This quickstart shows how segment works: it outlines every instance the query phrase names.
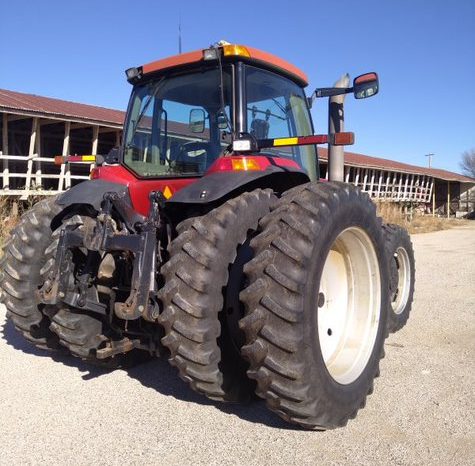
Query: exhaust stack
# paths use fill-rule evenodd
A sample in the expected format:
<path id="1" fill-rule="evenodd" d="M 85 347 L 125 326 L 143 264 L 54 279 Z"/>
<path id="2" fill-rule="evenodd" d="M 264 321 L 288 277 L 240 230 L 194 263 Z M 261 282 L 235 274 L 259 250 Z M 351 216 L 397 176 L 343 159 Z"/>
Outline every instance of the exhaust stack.
<path id="1" fill-rule="evenodd" d="M 328 134 L 338 133 L 344 131 L 344 101 L 346 93 L 341 95 L 334 95 L 329 98 L 329 111 Z M 331 144 L 329 139 L 328 148 L 328 179 L 331 181 L 344 181 L 344 146 L 338 146 Z M 350 77 L 348 73 L 340 78 L 334 85 L 334 87 L 343 88 L 348 88 L 350 83 Z"/>

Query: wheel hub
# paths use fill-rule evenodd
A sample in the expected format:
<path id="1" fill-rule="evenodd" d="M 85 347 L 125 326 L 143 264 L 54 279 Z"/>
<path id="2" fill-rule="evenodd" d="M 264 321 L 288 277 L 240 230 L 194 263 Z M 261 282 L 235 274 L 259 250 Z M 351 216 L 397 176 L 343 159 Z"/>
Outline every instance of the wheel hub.
<path id="1" fill-rule="evenodd" d="M 403 247 L 399 247 L 394 254 L 392 266 L 396 269 L 396 274 L 397 285 L 395 288 L 391 303 L 393 311 L 397 314 L 401 314 L 406 306 L 409 297 L 411 278 L 409 257 L 407 252 Z"/>
<path id="2" fill-rule="evenodd" d="M 352 227 L 345 230 L 337 237 L 328 254 L 324 264 L 317 301 L 318 323 L 318 337 L 324 362 L 330 374 L 338 383 L 347 384 L 354 382 L 361 374 L 365 368 L 375 343 L 379 322 L 381 299 L 380 273 L 378 259 L 373 245 L 369 237 L 361 228 Z"/>

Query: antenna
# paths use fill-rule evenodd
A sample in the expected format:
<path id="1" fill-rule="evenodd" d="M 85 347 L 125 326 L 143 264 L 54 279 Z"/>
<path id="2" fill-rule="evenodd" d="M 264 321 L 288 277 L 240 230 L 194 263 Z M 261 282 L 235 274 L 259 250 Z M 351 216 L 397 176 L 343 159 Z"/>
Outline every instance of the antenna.
<path id="1" fill-rule="evenodd" d="M 182 46 L 181 29 L 181 15 L 179 16 L 178 33 L 178 48 L 179 54 L 182 54 Z"/>

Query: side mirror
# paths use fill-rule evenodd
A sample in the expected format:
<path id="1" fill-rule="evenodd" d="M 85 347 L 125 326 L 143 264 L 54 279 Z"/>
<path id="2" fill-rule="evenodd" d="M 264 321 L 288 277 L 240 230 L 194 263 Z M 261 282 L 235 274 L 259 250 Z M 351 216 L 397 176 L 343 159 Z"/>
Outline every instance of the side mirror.
<path id="1" fill-rule="evenodd" d="M 379 90 L 379 81 L 378 76 L 375 72 L 371 72 L 359 76 L 354 79 L 353 84 L 353 91 L 355 99 L 362 99 L 366 98 L 371 97 L 377 94 Z"/>
<path id="2" fill-rule="evenodd" d="M 222 112 L 219 112 L 217 116 L 217 120 L 218 128 L 222 130 L 226 130 L 228 128 L 228 124 L 227 119 L 225 114 L 221 111 Z"/>
<path id="3" fill-rule="evenodd" d="M 203 109 L 190 109 L 189 122 L 189 128 L 192 133 L 203 133 L 205 129 L 205 113 Z"/>

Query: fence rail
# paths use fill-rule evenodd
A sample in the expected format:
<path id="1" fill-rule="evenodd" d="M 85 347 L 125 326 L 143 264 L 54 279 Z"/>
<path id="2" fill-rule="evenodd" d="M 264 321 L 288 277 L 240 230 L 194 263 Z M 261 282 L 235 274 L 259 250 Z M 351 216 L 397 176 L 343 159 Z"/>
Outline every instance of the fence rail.
<path id="1" fill-rule="evenodd" d="M 344 181 L 359 187 L 365 192 L 369 194 L 372 199 L 393 202 L 431 203 L 434 186 L 434 178 L 430 176 L 376 169 L 349 166 L 345 166 L 345 174 Z M 328 179 L 328 170 L 326 173 L 326 179 Z"/>
<path id="2" fill-rule="evenodd" d="M 89 179 L 90 171 L 94 168 L 95 164 L 88 162 L 80 162 L 73 165 L 67 164 L 59 166 L 55 164 L 54 157 L 39 156 L 38 154 L 26 155 L 15 155 L 3 154 L 0 150 L 0 165 L 3 169 L 0 179 L 1 183 L 0 196 L 20 196 L 23 200 L 31 196 L 42 195 L 40 196 L 54 195 L 84 180 Z"/>

